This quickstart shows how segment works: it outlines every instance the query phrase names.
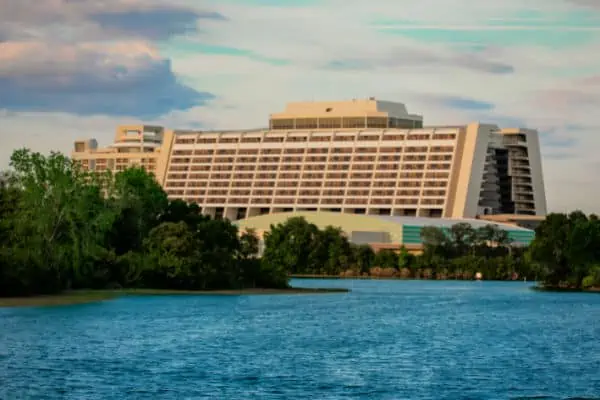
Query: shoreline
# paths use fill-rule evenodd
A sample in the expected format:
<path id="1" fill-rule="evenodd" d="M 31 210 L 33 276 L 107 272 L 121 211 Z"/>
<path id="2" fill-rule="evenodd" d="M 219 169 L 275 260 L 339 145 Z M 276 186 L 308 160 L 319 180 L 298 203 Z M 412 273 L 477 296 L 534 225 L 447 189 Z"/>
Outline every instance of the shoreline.
<path id="1" fill-rule="evenodd" d="M 295 274 L 290 276 L 291 279 L 321 279 L 344 280 L 389 280 L 412 281 L 477 281 L 479 280 L 473 278 L 467 279 L 463 279 L 447 278 L 441 279 L 405 277 L 391 276 L 350 276 L 328 275 L 309 275 Z M 525 282 L 521 279 L 513 280 L 490 280 L 482 279 L 479 281 L 495 282 Z M 534 280 L 526 280 L 525 283 L 530 283 L 535 282 Z"/>
<path id="2" fill-rule="evenodd" d="M 200 296 L 234 296 L 257 295 L 289 295 L 347 293 L 351 290 L 343 288 L 297 288 L 293 287 L 286 289 L 263 289 L 209 290 L 198 291 L 190 290 L 150 289 L 126 289 L 104 290 L 77 290 L 55 294 L 47 295 L 40 295 L 25 297 L 0 297 L 0 308 L 23 307 L 58 306 L 95 303 L 119 298 L 127 296 L 170 296 L 174 295 L 181 296 L 187 295 Z"/>
<path id="3" fill-rule="evenodd" d="M 600 288 L 579 289 L 575 288 L 556 287 L 550 286 L 551 287 L 545 286 L 533 286 L 531 289 L 536 291 L 543 292 L 567 293 L 595 293 L 600 294 Z"/>

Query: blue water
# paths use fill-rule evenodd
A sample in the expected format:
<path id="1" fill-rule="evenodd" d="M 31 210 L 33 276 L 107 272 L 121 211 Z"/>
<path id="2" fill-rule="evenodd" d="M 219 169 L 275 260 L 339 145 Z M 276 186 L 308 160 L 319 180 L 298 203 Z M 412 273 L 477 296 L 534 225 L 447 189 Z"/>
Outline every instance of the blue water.
<path id="1" fill-rule="evenodd" d="M 129 297 L 93 304 L 44 308 L 0 308 L 0 399 L 437 399 L 535 399 L 600 398 L 600 295 L 539 293 L 529 290 L 526 283 L 399 281 L 348 281 L 294 280 L 294 286 L 351 287 L 352 293 L 318 295 Z"/>

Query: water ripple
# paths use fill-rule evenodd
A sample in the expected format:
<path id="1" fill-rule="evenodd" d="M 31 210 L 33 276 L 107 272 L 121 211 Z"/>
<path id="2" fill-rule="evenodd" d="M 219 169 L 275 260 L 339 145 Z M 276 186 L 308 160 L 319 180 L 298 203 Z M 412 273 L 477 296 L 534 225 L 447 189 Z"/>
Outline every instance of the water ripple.
<path id="1" fill-rule="evenodd" d="M 216 296 L 130 297 L 94 304 L 44 308 L 0 309 L 0 399 L 369 399 L 457 399 L 600 400 L 600 295 L 535 293 L 522 283 L 422 282 L 379 281 L 294 281 L 297 286 L 344 286 L 354 290 L 348 294 L 297 296 Z"/>

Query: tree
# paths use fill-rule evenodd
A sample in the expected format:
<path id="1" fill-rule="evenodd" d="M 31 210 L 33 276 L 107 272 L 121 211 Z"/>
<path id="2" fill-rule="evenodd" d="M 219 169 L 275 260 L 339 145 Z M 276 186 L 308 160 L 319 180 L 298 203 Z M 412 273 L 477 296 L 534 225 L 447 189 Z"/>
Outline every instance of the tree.
<path id="1" fill-rule="evenodd" d="M 407 248 L 403 246 L 402 247 L 398 256 L 398 269 L 409 268 L 413 266 L 415 260 L 415 256 L 408 252 Z"/>
<path id="2" fill-rule="evenodd" d="M 169 202 L 166 194 L 151 175 L 142 169 L 134 168 L 113 175 L 109 173 L 98 174 L 84 172 L 77 163 L 56 152 L 46 156 L 24 149 L 15 152 L 11 159 L 11 173 L 0 177 L 0 296 L 30 295 L 57 292 L 67 289 L 90 288 L 139 287 L 182 289 L 225 289 L 248 287 L 287 287 L 287 271 L 277 264 L 264 269 L 255 257 L 258 241 L 249 232 L 238 237 L 237 228 L 228 221 L 217 221 L 201 215 L 198 206 L 178 200 Z"/>
<path id="3" fill-rule="evenodd" d="M 448 256 L 450 252 L 451 243 L 447 235 L 441 228 L 433 226 L 426 226 L 421 229 L 421 241 L 423 245 L 424 249 L 424 253 L 431 255 L 437 254 L 443 256 Z"/>
<path id="4" fill-rule="evenodd" d="M 391 268 L 398 269 L 398 255 L 392 250 L 387 249 L 383 249 L 378 251 L 375 256 L 374 265 L 383 268 Z"/>
<path id="5" fill-rule="evenodd" d="M 287 219 L 285 223 L 272 226 L 269 232 L 265 234 L 264 238 L 265 248 L 262 259 L 264 263 L 280 266 L 290 274 L 296 274 L 319 273 L 314 269 L 320 267 L 311 261 L 314 260 L 314 250 L 319 229 L 314 225 L 307 222 L 304 218 L 298 217 Z"/>
<path id="6" fill-rule="evenodd" d="M 357 267 L 362 274 L 368 273 L 373 264 L 375 258 L 375 254 L 372 248 L 368 245 L 351 245 L 353 255 L 353 259 Z"/>
<path id="7" fill-rule="evenodd" d="M 548 286 L 564 286 L 580 288 L 585 277 L 589 275 L 594 265 L 600 262 L 600 224 L 596 218 L 588 218 L 579 210 L 568 215 L 562 214 L 551 214 L 537 227 L 535 239 L 530 245 L 528 257 L 532 262 L 539 266 L 539 271 L 544 284 Z"/>
<path id="8" fill-rule="evenodd" d="M 202 289 L 206 288 L 207 277 L 199 261 L 200 257 L 198 244 L 192 232 L 184 221 L 176 223 L 165 222 L 157 226 L 150 231 L 148 237 L 144 242 L 146 253 L 144 260 L 146 264 L 142 274 L 144 283 L 150 287 L 159 288 Z"/>
<path id="9" fill-rule="evenodd" d="M 141 250 L 144 238 L 149 234 L 150 230 L 160 223 L 160 217 L 167 211 L 168 203 L 167 195 L 155 179 L 142 168 L 130 168 L 115 175 L 109 192 L 118 212 L 118 216 L 113 226 L 111 244 L 119 255 L 125 253 L 129 250 Z"/>
<path id="10" fill-rule="evenodd" d="M 473 247 L 476 242 L 476 232 L 473 228 L 469 223 L 459 223 L 452 225 L 449 232 L 451 244 L 454 254 L 458 256 L 462 256 L 468 254 Z"/>

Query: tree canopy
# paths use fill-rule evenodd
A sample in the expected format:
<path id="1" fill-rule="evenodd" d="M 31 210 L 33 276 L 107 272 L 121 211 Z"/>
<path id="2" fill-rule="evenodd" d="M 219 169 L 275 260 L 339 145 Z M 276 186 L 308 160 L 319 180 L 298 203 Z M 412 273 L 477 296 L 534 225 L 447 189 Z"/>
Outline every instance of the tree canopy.
<path id="1" fill-rule="evenodd" d="M 213 220 L 200 214 L 198 206 L 178 200 L 169 201 L 166 194 L 152 176 L 140 168 L 131 168 L 118 173 L 94 174 L 83 171 L 77 163 L 58 153 L 46 156 L 23 149 L 15 152 L 11 159 L 11 170 L 0 186 L 0 296 L 28 295 L 59 292 L 63 290 L 85 288 L 136 287 L 180 289 L 226 289 L 262 285 L 266 287 L 287 287 L 287 275 L 276 269 L 263 268 L 256 258 L 258 240 L 251 231 L 239 236 L 236 227 L 227 220 Z"/>

